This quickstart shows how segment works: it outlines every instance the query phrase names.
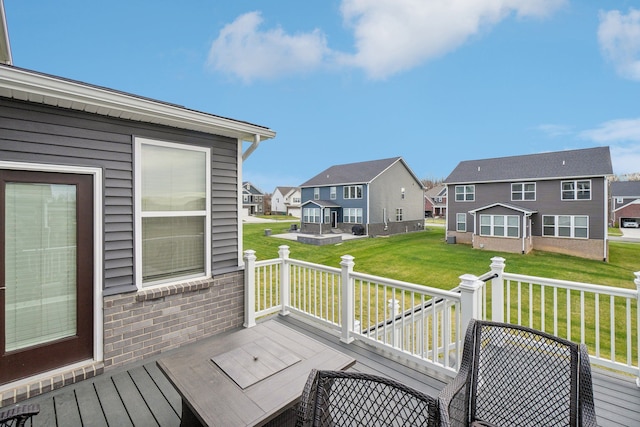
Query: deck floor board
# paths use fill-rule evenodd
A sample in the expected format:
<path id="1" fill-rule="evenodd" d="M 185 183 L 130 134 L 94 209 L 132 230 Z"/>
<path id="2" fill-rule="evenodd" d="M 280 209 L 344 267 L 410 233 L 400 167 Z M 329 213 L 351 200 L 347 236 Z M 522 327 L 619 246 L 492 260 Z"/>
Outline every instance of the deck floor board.
<path id="1" fill-rule="evenodd" d="M 140 363 L 109 371 L 92 379 L 30 399 L 29 403 L 39 403 L 41 408 L 40 414 L 33 418 L 33 426 L 77 426 L 82 422 L 86 425 L 107 426 L 146 426 L 179 427 L 182 406 L 180 396 L 156 365 L 156 360 L 172 353 L 168 352 Z M 340 342 L 337 333 L 322 329 L 291 316 L 274 316 L 272 320 L 310 337 L 357 360 L 351 370 L 390 377 L 430 395 L 436 395 L 449 380 L 442 374 L 408 362 L 386 352 L 357 341 L 347 344 Z M 593 369 L 594 397 L 599 426 L 640 426 L 640 388 L 635 385 L 635 379 L 606 371 Z"/>

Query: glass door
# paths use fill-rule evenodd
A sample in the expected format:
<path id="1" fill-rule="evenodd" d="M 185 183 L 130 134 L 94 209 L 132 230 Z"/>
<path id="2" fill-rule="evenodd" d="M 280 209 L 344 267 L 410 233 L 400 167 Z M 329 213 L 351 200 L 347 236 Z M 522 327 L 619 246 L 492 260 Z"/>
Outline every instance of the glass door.
<path id="1" fill-rule="evenodd" d="M 9 382 L 75 362 L 92 358 L 93 346 L 93 176 L 86 175 L 0 170 L 1 221 L 0 270 L 2 281 L 0 288 L 0 323 L 2 335 L 0 339 L 0 384 Z"/>

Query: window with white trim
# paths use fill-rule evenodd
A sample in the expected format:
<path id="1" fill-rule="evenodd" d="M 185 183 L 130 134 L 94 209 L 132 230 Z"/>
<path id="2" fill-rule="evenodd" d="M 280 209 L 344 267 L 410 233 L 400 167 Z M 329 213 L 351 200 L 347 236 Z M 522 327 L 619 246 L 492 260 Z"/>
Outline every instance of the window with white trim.
<path id="1" fill-rule="evenodd" d="M 530 182 L 528 183 L 511 183 L 511 201 L 536 201 L 536 186 L 535 182 Z"/>
<path id="2" fill-rule="evenodd" d="M 362 197 L 362 185 L 353 185 L 349 186 L 344 186 L 343 191 L 343 198 L 346 199 L 361 199 Z"/>
<path id="3" fill-rule="evenodd" d="M 460 185 L 455 187 L 455 201 L 475 201 L 475 185 Z"/>
<path id="4" fill-rule="evenodd" d="M 314 200 L 319 200 L 320 198 L 320 188 L 316 187 L 314 189 Z"/>
<path id="5" fill-rule="evenodd" d="M 575 180 L 573 181 L 561 181 L 561 196 L 562 200 L 591 200 L 591 180 Z"/>
<path id="6" fill-rule="evenodd" d="M 330 187 L 330 198 L 331 200 L 335 200 L 337 197 L 337 191 L 335 186 L 331 186 L 333 187 Z"/>
<path id="7" fill-rule="evenodd" d="M 400 222 L 403 221 L 403 209 L 401 208 L 396 208 L 395 212 L 396 222 Z"/>
<path id="8" fill-rule="evenodd" d="M 581 215 L 574 216 L 566 215 L 543 215 L 543 236 L 552 237 L 579 238 L 588 238 L 589 217 Z"/>
<path id="9" fill-rule="evenodd" d="M 320 223 L 321 215 L 320 208 L 303 208 L 303 222 L 306 223 Z"/>
<path id="10" fill-rule="evenodd" d="M 211 248 L 210 229 L 211 205 L 210 198 L 211 154 L 208 148 L 136 138 L 136 239 L 137 255 L 136 259 L 139 286 L 145 287 L 177 280 L 210 275 L 210 267 L 209 256 Z"/>
<path id="11" fill-rule="evenodd" d="M 519 216 L 515 215 L 480 215 L 480 235 L 484 236 L 507 237 L 517 238 L 520 234 L 520 225 Z"/>
<path id="12" fill-rule="evenodd" d="M 466 232 L 466 217 L 467 217 L 466 213 L 457 213 L 456 216 L 456 231 L 461 232 Z"/>
<path id="13" fill-rule="evenodd" d="M 356 223 L 358 224 L 363 222 L 363 212 L 362 208 L 343 208 L 343 223 Z"/>

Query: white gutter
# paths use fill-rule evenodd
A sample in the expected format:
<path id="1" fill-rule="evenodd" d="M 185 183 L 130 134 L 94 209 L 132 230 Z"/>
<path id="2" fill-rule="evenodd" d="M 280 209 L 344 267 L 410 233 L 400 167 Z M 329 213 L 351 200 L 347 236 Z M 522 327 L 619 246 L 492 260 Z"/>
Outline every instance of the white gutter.
<path id="1" fill-rule="evenodd" d="M 608 195 L 609 183 L 606 175 L 603 180 L 604 188 L 604 200 L 603 204 L 604 216 L 604 234 L 603 257 L 603 261 L 607 261 L 608 235 L 608 224 L 609 220 L 608 211 Z"/>
<path id="2" fill-rule="evenodd" d="M 258 136 L 258 142 L 273 138 L 277 134 L 272 130 L 262 126 L 197 111 L 178 105 L 164 102 L 67 79 L 9 66 L 0 66 L 0 96 L 36 103 L 92 113 L 106 116 L 161 125 L 236 138 L 242 141 L 249 141 L 255 144 Z"/>

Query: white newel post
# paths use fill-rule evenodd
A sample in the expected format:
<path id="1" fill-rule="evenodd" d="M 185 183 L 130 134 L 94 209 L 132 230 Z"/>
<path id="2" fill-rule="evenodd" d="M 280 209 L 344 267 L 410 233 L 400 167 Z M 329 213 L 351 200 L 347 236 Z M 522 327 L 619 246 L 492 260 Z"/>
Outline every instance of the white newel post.
<path id="1" fill-rule="evenodd" d="M 280 289 L 281 309 L 280 314 L 284 316 L 289 314 L 290 296 L 290 273 L 289 254 L 290 256 L 289 246 L 285 245 L 281 245 L 279 248 L 279 256 L 281 260 L 280 277 Z"/>
<path id="2" fill-rule="evenodd" d="M 347 343 L 351 343 L 354 339 L 351 335 L 354 325 L 354 288 L 351 277 L 354 265 L 354 257 L 348 255 L 344 255 L 340 264 L 342 270 L 341 275 L 342 291 L 342 305 L 341 309 L 342 331 L 340 341 Z"/>
<path id="3" fill-rule="evenodd" d="M 492 274 L 498 277 L 493 278 L 491 284 L 492 291 L 491 294 L 491 306 L 492 320 L 498 322 L 504 322 L 504 313 L 505 309 L 504 304 L 504 284 L 503 275 L 505 268 L 505 259 L 501 257 L 490 258 L 492 262 L 490 266 Z"/>
<path id="4" fill-rule="evenodd" d="M 634 273 L 635 277 L 634 283 L 635 283 L 638 295 L 636 304 L 637 306 L 637 316 L 636 314 L 637 324 L 636 328 L 637 334 L 637 351 L 640 351 L 640 271 Z M 636 383 L 639 388 L 640 386 L 640 357 L 639 355 L 638 368 L 638 376 L 636 379 Z"/>
<path id="5" fill-rule="evenodd" d="M 461 339 L 464 339 L 466 329 L 471 319 L 482 319 L 481 290 L 483 283 L 477 276 L 470 274 L 465 274 L 459 277 L 461 281 L 459 287 L 461 294 L 461 322 L 460 335 Z"/>
<path id="6" fill-rule="evenodd" d="M 246 250 L 244 253 L 244 261 L 245 265 L 244 276 L 244 287 L 245 295 L 244 300 L 245 318 L 243 326 L 247 328 L 252 327 L 256 325 L 255 318 L 255 264 L 256 258 L 254 250 Z"/>

